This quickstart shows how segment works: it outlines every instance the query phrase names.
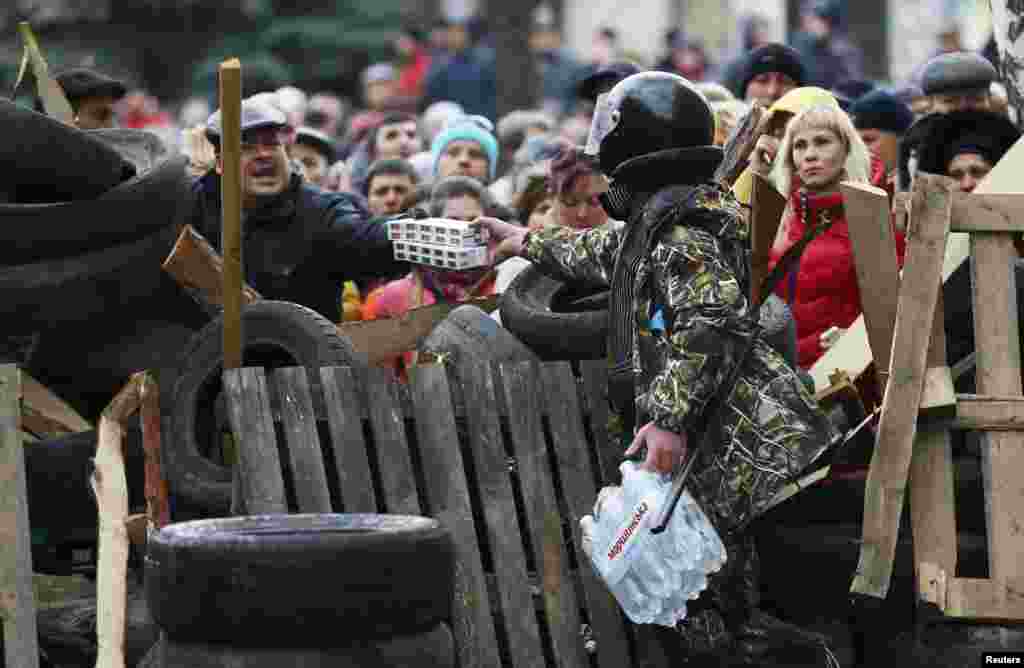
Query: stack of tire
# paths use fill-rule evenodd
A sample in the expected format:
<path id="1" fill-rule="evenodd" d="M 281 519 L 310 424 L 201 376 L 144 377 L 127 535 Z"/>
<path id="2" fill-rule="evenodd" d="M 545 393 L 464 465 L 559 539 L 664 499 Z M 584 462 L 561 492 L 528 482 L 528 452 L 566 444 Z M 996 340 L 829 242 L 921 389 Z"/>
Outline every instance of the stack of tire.
<path id="1" fill-rule="evenodd" d="M 0 151 L 0 293 L 0 313 L 3 317 L 3 338 L 33 342 L 20 362 L 26 371 L 52 389 L 86 417 L 93 420 L 134 370 L 160 367 L 165 353 L 178 350 L 208 318 L 160 267 L 190 211 L 191 201 L 184 157 L 143 159 L 146 135 L 141 130 L 129 152 L 125 132 L 83 132 L 8 101 L 0 100 L 0 130 L 5 138 Z"/>
<path id="2" fill-rule="evenodd" d="M 144 581 L 150 611 L 161 631 L 161 638 L 139 665 L 154 668 L 274 668 L 300 665 L 306 668 L 455 668 L 456 654 L 449 622 L 454 591 L 454 547 L 449 533 L 434 519 L 413 516 L 358 514 L 256 516 L 194 521 L 168 525 L 149 538 Z"/>

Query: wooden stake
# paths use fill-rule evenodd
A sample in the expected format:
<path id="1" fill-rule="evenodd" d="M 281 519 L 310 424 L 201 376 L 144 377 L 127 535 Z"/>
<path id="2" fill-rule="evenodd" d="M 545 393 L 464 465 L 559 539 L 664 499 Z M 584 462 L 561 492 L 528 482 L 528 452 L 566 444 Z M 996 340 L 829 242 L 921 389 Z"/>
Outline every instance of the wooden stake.
<path id="1" fill-rule="evenodd" d="M 0 617 L 3 621 L 6 668 L 39 668 L 35 599 L 33 587 L 30 534 L 27 501 L 27 489 L 24 458 L 18 423 L 20 386 L 18 369 L 14 364 L 0 366 Z"/>
<path id="2" fill-rule="evenodd" d="M 37 92 L 47 115 L 67 125 L 75 125 L 75 114 L 62 88 L 50 74 L 47 63 L 29 23 L 25 22 L 19 22 L 18 27 L 24 41 L 26 56 L 31 65 L 37 84 Z"/>
<path id="3" fill-rule="evenodd" d="M 243 264 L 241 238 L 241 201 L 242 195 L 241 172 L 241 66 L 238 59 L 231 59 L 220 64 L 220 103 L 222 130 L 221 137 L 221 156 L 223 168 L 221 179 L 222 205 L 222 235 L 221 244 L 224 260 L 224 277 L 223 300 L 224 304 L 223 351 L 223 365 L 225 369 L 242 367 L 243 334 L 241 317 Z"/>
<path id="4" fill-rule="evenodd" d="M 145 491 L 149 527 L 159 529 L 167 525 L 170 521 L 167 483 L 161 472 L 161 434 L 158 383 L 147 373 L 142 380 L 140 390 L 142 435 L 145 458 Z"/>

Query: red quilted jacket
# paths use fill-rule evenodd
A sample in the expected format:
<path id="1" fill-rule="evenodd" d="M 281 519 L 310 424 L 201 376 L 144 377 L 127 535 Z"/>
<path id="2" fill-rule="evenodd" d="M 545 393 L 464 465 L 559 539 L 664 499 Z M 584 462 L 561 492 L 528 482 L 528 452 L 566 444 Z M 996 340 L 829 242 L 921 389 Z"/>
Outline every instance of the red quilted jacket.
<path id="1" fill-rule="evenodd" d="M 795 277 L 792 272 L 777 284 L 775 292 L 790 304 L 797 326 L 799 367 L 808 370 L 824 352 L 818 338 L 832 326 L 846 329 L 858 318 L 862 310 L 851 241 L 843 207 L 843 196 L 839 193 L 817 195 L 805 194 L 795 187 L 790 200 L 790 215 L 785 243 L 772 249 L 770 266 L 774 267 L 784 251 L 802 237 L 809 224 L 816 224 L 825 216 L 841 218 L 831 228 L 819 236 L 806 247 L 798 263 Z M 895 231 L 896 250 L 899 266 L 902 267 L 905 247 L 904 234 Z"/>

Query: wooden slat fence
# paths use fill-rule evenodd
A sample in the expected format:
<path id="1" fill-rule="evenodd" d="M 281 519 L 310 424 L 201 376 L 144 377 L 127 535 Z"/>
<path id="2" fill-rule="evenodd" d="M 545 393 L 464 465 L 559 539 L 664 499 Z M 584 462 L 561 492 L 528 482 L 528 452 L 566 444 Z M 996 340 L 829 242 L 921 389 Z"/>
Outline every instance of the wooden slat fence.
<path id="1" fill-rule="evenodd" d="M 406 385 L 399 385 L 385 369 L 321 368 L 317 378 L 309 378 L 305 368 L 229 370 L 224 375 L 230 421 L 239 446 L 238 488 L 244 512 L 378 512 L 428 515 L 439 519 L 452 532 L 457 552 L 456 595 L 452 624 L 461 666 L 614 668 L 667 665 L 659 647 L 638 636 L 594 572 L 580 546 L 579 518 L 590 512 L 600 486 L 618 483 L 621 447 L 609 444 L 603 361 L 583 362 L 576 370 L 566 362 L 508 364 L 494 367 L 468 362 L 419 365 Z"/>

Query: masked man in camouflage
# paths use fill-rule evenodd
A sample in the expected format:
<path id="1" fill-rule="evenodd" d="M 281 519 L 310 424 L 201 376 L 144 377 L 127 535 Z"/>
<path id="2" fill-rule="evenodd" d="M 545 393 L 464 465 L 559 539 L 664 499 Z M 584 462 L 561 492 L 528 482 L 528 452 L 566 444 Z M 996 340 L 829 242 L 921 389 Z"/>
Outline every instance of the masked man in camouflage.
<path id="1" fill-rule="evenodd" d="M 709 659 L 768 665 L 829 665 L 833 659 L 821 639 L 757 611 L 757 558 L 745 525 L 765 511 L 778 491 L 817 458 L 837 434 L 801 381 L 780 355 L 758 338 L 757 318 L 749 301 L 749 239 L 739 205 L 729 190 L 711 179 L 724 154 L 712 145 L 715 128 L 711 107 L 686 79 L 668 73 L 645 72 L 624 79 L 599 101 L 587 147 L 611 182 L 600 202 L 612 219 L 627 221 L 623 229 L 605 226 L 581 232 L 555 227 L 533 232 L 489 218 L 479 221 L 489 229 L 497 261 L 512 255 L 523 256 L 557 279 L 611 289 L 609 332 L 609 396 L 633 439 L 626 455 L 646 449 L 644 467 L 667 474 L 679 468 L 689 446 L 701 443 L 687 487 L 717 528 L 728 548 L 728 564 L 716 575 L 680 627 L 684 655 L 706 666 Z"/>

